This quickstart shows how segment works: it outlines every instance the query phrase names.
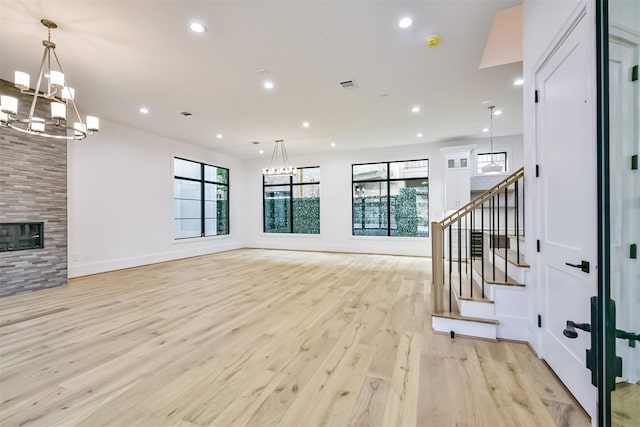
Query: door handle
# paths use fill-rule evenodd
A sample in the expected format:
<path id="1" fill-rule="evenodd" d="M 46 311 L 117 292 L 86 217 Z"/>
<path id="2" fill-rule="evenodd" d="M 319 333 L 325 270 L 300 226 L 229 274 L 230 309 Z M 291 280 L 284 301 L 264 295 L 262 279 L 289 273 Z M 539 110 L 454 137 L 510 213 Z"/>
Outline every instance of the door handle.
<path id="1" fill-rule="evenodd" d="M 629 346 L 631 347 L 635 347 L 635 341 L 636 341 L 640 342 L 640 334 L 635 334 L 631 332 L 623 331 L 625 330 L 616 329 L 616 338 L 626 340 L 630 341 L 629 342 Z"/>
<path id="2" fill-rule="evenodd" d="M 567 320 L 566 327 L 563 331 L 563 333 L 567 338 L 574 339 L 578 337 L 578 332 L 577 334 L 576 328 L 587 332 L 591 332 L 591 325 L 588 323 L 576 323 L 570 320 Z"/>
<path id="3" fill-rule="evenodd" d="M 582 260 L 580 264 L 565 263 L 565 265 L 572 267 L 581 269 L 582 272 L 589 273 L 590 271 L 590 265 L 588 261 L 586 261 Z"/>

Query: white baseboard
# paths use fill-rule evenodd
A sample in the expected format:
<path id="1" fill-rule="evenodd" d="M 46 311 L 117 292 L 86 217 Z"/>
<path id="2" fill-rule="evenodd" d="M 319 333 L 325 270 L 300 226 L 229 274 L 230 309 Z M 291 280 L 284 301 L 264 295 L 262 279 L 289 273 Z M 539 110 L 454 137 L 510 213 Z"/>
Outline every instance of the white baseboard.
<path id="1" fill-rule="evenodd" d="M 68 277 L 71 278 L 135 267 L 169 261 L 237 249 L 239 249 L 243 246 L 237 242 L 224 242 L 226 243 L 206 246 L 200 246 L 193 248 L 182 248 L 165 252 L 135 257 L 115 259 L 91 263 L 72 265 L 70 264 L 68 268 Z"/>

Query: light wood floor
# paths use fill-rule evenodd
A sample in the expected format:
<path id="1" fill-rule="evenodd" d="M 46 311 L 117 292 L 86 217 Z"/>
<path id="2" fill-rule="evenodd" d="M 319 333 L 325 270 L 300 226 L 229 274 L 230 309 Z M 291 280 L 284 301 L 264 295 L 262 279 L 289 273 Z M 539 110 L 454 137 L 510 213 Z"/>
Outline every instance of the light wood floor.
<path id="1" fill-rule="evenodd" d="M 241 426 L 343 426 L 587 426 L 588 420 L 546 366 L 523 344 L 455 338 L 431 333 L 428 258 L 257 250 L 240 250 L 74 279 L 69 286 L 0 299 L 0 426 L 85 426 Z"/>

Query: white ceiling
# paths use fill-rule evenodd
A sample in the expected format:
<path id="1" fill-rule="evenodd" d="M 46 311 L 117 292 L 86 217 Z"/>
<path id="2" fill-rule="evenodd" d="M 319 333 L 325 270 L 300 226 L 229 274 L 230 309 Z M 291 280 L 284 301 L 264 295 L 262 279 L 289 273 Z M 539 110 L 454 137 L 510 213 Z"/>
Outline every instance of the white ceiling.
<path id="1" fill-rule="evenodd" d="M 494 121 L 494 136 L 522 133 L 522 88 L 512 86 L 512 80 L 521 76 L 521 63 L 478 69 L 496 11 L 522 3 L 518 0 L 428 1 L 272 1 L 28 0 L 0 0 L 0 78 L 12 81 L 15 69 L 30 73 L 34 82 L 42 53 L 41 40 L 46 39 L 46 28 L 40 24 L 41 17 L 55 21 L 59 27 L 51 36 L 70 85 L 75 87 L 79 109 L 97 116 L 243 158 L 256 158 L 260 147 L 270 154 L 275 139 L 285 139 L 289 154 L 399 145 L 483 136 L 482 128 L 488 126 L 489 114 L 483 102 L 489 100 L 505 113 Z M 209 31 L 195 35 L 188 28 L 193 19 L 204 23 Z M 424 43 L 430 34 L 440 34 L 443 43 L 435 49 Z M 414 25 L 404 31 L 396 25 L 402 16 L 411 16 Z M 360 87 L 352 90 L 341 89 L 339 81 L 354 79 Z M 261 85 L 266 76 L 276 82 L 275 90 L 267 91 Z M 146 117 L 138 112 L 143 105 L 151 111 Z M 423 109 L 416 115 L 410 111 L 415 104 Z M 194 114 L 187 118 L 177 113 L 185 110 Z M 310 128 L 301 127 L 304 120 L 310 121 Z M 263 145 L 251 145 L 250 141 L 260 141 Z"/>

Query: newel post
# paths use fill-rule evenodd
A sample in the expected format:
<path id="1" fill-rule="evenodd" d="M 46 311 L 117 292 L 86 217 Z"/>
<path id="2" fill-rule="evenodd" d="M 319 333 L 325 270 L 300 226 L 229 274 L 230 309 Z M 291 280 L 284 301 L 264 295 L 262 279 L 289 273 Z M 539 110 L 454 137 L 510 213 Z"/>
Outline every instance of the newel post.
<path id="1" fill-rule="evenodd" d="M 432 287 L 431 292 L 433 304 L 433 313 L 436 314 L 442 313 L 444 309 L 443 293 L 444 287 L 443 264 L 443 226 L 438 222 L 432 222 L 431 225 L 432 261 Z"/>

